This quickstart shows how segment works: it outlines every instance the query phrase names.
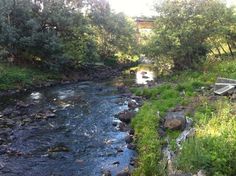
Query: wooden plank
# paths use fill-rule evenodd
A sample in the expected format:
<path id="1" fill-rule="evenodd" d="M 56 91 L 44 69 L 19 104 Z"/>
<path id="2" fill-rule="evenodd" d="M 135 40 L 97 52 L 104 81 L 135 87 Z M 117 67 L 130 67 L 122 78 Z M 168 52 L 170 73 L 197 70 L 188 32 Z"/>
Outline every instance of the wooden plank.
<path id="1" fill-rule="evenodd" d="M 214 91 L 215 94 L 222 95 L 231 90 L 235 88 L 236 87 L 232 85 L 228 85 L 224 87 Z"/>

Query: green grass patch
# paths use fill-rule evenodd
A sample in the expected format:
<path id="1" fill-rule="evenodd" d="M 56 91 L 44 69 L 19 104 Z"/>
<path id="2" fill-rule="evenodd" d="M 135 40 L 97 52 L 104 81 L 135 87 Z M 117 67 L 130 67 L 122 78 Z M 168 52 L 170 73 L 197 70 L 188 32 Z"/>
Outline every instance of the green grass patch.
<path id="1" fill-rule="evenodd" d="M 138 113 L 136 117 L 132 121 L 132 126 L 135 130 L 136 136 L 138 137 L 136 141 L 139 155 L 139 167 L 134 171 L 133 175 L 138 175 L 136 176 L 143 175 L 148 176 L 163 175 L 164 171 L 164 167 L 160 165 L 159 161 L 160 161 L 162 157 L 161 150 L 161 141 L 159 136 L 157 130 L 159 123 L 160 118 L 165 114 L 168 109 L 172 107 L 181 102 L 181 99 L 178 92 L 175 87 L 171 87 L 170 85 L 163 85 L 165 86 L 160 86 L 156 88 L 150 89 L 144 89 L 141 94 L 141 95 L 150 97 L 150 101 L 146 102 Z M 133 89 L 134 92 L 139 93 L 140 89 L 136 90 Z"/>
<path id="2" fill-rule="evenodd" d="M 0 90 L 5 90 L 9 89 L 20 88 L 29 85 L 35 84 L 39 82 L 48 80 L 53 79 L 58 79 L 58 74 L 46 72 L 43 72 L 39 70 L 31 68 L 24 68 L 16 66 L 9 66 L 4 64 L 0 64 Z"/>
<path id="3" fill-rule="evenodd" d="M 232 114 L 233 107 L 229 100 L 222 99 L 213 104 L 208 103 L 199 109 L 198 110 L 195 116 L 197 119 L 198 124 L 196 129 L 197 133 L 195 137 L 190 139 L 184 143 L 183 148 L 180 154 L 177 159 L 177 166 L 181 169 L 187 172 L 195 172 L 201 169 L 206 170 L 208 175 L 221 176 L 235 176 L 236 172 L 236 123 L 235 114 Z"/>

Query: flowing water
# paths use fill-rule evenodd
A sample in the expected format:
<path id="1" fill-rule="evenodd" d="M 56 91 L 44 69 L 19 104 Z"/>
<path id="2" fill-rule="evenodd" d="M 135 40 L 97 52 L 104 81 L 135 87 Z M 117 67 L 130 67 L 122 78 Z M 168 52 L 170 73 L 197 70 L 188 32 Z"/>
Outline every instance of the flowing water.
<path id="1" fill-rule="evenodd" d="M 119 132 L 112 124 L 115 119 L 114 115 L 122 111 L 127 108 L 127 102 L 122 95 L 115 93 L 116 88 L 106 83 L 83 82 L 66 85 L 62 85 L 31 92 L 22 93 L 8 97 L 1 97 L 0 102 L 0 111 L 13 111 L 4 116 L 0 115 L 1 124 L 0 135 L 1 142 L 0 149 L 0 176 L 51 176 L 96 176 L 101 175 L 101 170 L 106 169 L 111 171 L 113 175 L 130 165 L 129 164 L 131 157 L 135 156 L 135 151 L 127 149 L 126 144 L 124 139 L 128 132 Z M 19 108 L 17 102 L 25 103 Z"/>
<path id="2" fill-rule="evenodd" d="M 114 175 L 127 168 L 132 170 L 132 166 L 129 165 L 132 158 L 137 154 L 132 150 L 127 149 L 127 145 L 124 140 L 128 132 L 120 132 L 113 124 L 117 120 L 114 116 L 120 112 L 128 108 L 128 99 L 122 95 L 117 93 L 115 86 L 126 80 L 122 78 L 109 82 L 84 82 L 65 85 L 60 85 L 35 91 L 20 93 L 10 96 L 0 97 L 0 176 L 97 176 L 102 175 L 102 170 L 109 170 Z M 135 78 L 131 76 L 128 79 L 134 83 L 143 85 L 155 79 L 155 73 L 150 65 L 142 65 L 136 71 Z"/>

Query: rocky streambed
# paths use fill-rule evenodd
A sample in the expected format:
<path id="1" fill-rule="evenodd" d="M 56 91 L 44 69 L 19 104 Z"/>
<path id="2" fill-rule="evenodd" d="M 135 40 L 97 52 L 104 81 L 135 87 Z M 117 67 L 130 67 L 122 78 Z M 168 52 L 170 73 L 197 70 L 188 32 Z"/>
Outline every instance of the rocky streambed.
<path id="1" fill-rule="evenodd" d="M 106 82 L 101 83 L 91 82 L 82 82 L 65 85 L 60 85 L 48 88 L 44 88 L 37 91 L 30 91 L 9 96 L 1 96 L 0 101 L 0 175 L 5 176 L 54 175 L 72 176 L 75 175 L 91 176 L 104 175 L 119 175 L 124 174 L 128 175 L 135 163 L 134 159 L 135 155 L 133 140 L 134 131 L 127 125 L 134 116 L 141 101 L 138 97 L 129 96 L 118 93 L 115 87 Z"/>

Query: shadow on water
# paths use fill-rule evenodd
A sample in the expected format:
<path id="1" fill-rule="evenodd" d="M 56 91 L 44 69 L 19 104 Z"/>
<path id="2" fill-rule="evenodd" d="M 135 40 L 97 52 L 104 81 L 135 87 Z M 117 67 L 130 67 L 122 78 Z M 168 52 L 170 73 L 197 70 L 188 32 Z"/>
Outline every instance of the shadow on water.
<path id="1" fill-rule="evenodd" d="M 6 108 L 9 109 L 13 108 L 14 112 L 8 114 L 0 118 L 1 132 L 0 137 L 5 139 L 1 141 L 0 150 L 0 176 L 28 176 L 35 175 L 39 176 L 54 175 L 72 176 L 74 175 L 93 176 L 101 175 L 101 169 L 111 170 L 113 175 L 130 165 L 129 164 L 131 157 L 135 156 L 135 152 L 126 148 L 126 144 L 124 139 L 127 133 L 118 131 L 112 124 L 114 119 L 114 115 L 122 111 L 127 108 L 127 102 L 117 103 L 121 98 L 121 95 L 115 93 L 115 88 L 104 83 L 84 82 L 74 84 L 58 86 L 37 91 L 24 93 L 8 97 L 2 97 L 0 101 L 1 111 Z M 26 103 L 26 105 L 15 110 L 18 101 Z M 44 117 L 47 112 L 49 118 Z M 10 125 L 4 123 L 9 120 Z M 118 152 L 119 149 L 124 152 Z"/>

